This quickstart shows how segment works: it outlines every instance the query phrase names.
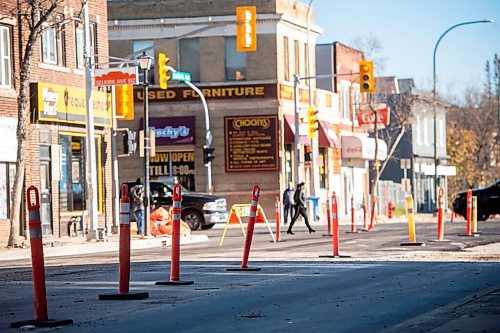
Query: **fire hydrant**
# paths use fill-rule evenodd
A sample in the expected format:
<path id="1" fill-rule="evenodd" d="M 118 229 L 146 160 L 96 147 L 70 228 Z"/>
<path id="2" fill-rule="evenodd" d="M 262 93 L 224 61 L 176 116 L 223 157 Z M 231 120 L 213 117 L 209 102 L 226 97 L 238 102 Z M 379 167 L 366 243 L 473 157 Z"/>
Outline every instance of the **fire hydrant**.
<path id="1" fill-rule="evenodd" d="M 395 208 L 392 201 L 389 201 L 388 208 L 388 218 L 393 218 L 394 210 Z"/>

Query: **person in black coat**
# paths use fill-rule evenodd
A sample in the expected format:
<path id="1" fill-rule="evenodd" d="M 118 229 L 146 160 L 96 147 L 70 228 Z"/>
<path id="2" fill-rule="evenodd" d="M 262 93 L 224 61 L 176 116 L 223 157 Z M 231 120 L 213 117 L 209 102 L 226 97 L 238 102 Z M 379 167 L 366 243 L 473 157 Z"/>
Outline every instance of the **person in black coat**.
<path id="1" fill-rule="evenodd" d="M 295 213 L 292 219 L 288 229 L 287 234 L 293 235 L 292 228 L 299 215 L 303 215 L 302 216 L 310 234 L 316 231 L 310 227 L 308 219 L 306 204 L 304 192 L 304 187 L 305 183 L 301 181 L 297 186 L 294 196 L 295 206 Z"/>
<path id="2" fill-rule="evenodd" d="M 288 220 L 288 216 L 290 216 L 290 220 L 293 218 L 294 214 L 295 201 L 294 200 L 294 192 L 292 183 L 290 183 L 287 189 L 284 191 L 282 200 L 283 204 L 283 208 L 284 224 L 287 224 Z"/>

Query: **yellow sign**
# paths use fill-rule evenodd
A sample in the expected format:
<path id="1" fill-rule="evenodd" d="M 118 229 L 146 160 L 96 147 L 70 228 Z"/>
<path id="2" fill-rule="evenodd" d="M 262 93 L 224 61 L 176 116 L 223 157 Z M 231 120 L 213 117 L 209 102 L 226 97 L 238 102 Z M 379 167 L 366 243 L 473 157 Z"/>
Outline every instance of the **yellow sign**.
<path id="1" fill-rule="evenodd" d="M 85 89 L 81 88 L 39 82 L 34 84 L 36 96 L 38 115 L 38 120 L 78 124 L 86 124 L 86 96 Z M 94 122 L 96 126 L 112 127 L 111 95 L 106 92 L 97 91 L 93 91 L 92 97 L 93 101 Z"/>

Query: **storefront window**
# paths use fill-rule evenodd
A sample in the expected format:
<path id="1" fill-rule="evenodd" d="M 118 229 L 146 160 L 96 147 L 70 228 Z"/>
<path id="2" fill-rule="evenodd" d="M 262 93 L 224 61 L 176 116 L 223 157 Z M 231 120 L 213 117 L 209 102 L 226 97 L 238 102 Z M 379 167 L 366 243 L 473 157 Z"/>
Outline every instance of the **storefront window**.
<path id="1" fill-rule="evenodd" d="M 85 209 L 84 191 L 85 187 L 85 178 L 84 137 L 60 136 L 61 152 L 61 170 L 60 193 L 60 207 L 61 211 L 80 211 Z"/>
<path id="2" fill-rule="evenodd" d="M 293 174 L 292 170 L 293 170 L 292 149 L 292 145 L 290 144 L 285 144 L 285 185 L 288 186 L 291 182 L 293 185 Z"/>
<path id="3" fill-rule="evenodd" d="M 164 181 L 171 178 L 169 177 L 174 177 L 182 186 L 191 191 L 195 191 L 195 158 L 194 151 L 175 151 L 171 152 L 157 152 L 150 160 L 150 174 L 152 179 L 157 179 L 161 181 Z"/>
<path id="4" fill-rule="evenodd" d="M 0 163 L 0 219 L 7 219 L 8 217 L 8 194 L 7 187 L 8 189 L 7 176 L 7 164 L 5 163 Z"/>
<path id="5" fill-rule="evenodd" d="M 327 159 L 326 158 L 326 148 L 319 148 L 319 182 L 320 188 L 325 189 L 326 189 L 326 163 Z"/>

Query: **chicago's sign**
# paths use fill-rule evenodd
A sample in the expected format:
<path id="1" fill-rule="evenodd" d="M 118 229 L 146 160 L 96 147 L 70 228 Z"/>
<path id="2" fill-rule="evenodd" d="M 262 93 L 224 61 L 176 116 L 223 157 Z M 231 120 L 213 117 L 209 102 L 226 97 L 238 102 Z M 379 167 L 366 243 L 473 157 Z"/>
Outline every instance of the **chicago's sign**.
<path id="1" fill-rule="evenodd" d="M 367 105 L 361 105 L 357 113 L 357 116 L 359 125 L 370 125 L 375 123 L 375 112 Z M 373 105 L 373 109 L 377 111 L 377 124 L 388 126 L 390 121 L 390 109 L 387 105 L 383 104 Z"/>

